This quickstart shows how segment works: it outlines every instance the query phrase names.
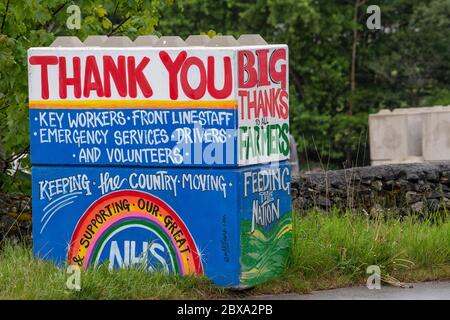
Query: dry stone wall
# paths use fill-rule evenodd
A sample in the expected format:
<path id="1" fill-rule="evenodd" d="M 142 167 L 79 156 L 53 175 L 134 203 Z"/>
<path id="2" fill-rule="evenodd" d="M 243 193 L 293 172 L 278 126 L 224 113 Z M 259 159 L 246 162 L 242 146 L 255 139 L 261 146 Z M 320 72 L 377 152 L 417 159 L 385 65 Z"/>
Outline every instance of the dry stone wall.
<path id="1" fill-rule="evenodd" d="M 31 241 L 31 201 L 30 197 L 24 195 L 3 193 L 0 192 L 0 245 L 4 243 L 6 239 L 15 242 L 24 241 L 30 243 Z"/>
<path id="2" fill-rule="evenodd" d="M 450 208 L 450 162 L 442 162 L 438 163 L 429 163 L 386 165 L 355 168 L 333 171 L 314 173 L 301 173 L 299 178 L 295 179 L 292 185 L 292 190 L 294 205 L 298 210 L 303 211 L 313 208 L 320 209 L 330 209 L 334 207 L 348 209 L 358 209 L 368 213 L 375 209 L 394 210 L 401 213 L 414 212 L 427 212 Z"/>

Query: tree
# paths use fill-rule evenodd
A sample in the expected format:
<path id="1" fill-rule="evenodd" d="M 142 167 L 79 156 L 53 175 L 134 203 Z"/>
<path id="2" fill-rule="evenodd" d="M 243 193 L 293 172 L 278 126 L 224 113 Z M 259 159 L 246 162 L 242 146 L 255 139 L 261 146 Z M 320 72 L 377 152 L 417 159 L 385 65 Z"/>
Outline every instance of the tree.
<path id="1" fill-rule="evenodd" d="M 291 131 L 296 137 L 303 162 L 308 156 L 314 160 L 325 159 L 335 166 L 339 166 L 346 160 L 347 165 L 368 164 L 367 135 L 367 115 L 383 108 L 412 107 L 435 103 L 450 104 L 449 77 L 450 73 L 448 56 L 450 52 L 449 31 L 450 15 L 448 10 L 449 0 L 397 0 L 370 2 L 359 0 L 338 1 L 334 0 L 315 1 L 311 0 L 259 0 L 255 1 L 237 0 L 228 1 L 222 0 L 212 1 L 186 0 L 162 9 L 161 22 L 156 29 L 163 34 L 180 34 L 184 36 L 212 29 L 225 34 L 259 33 L 270 43 L 288 43 L 290 53 L 290 115 Z M 366 20 L 370 17 L 366 13 L 369 4 L 377 4 L 381 7 L 382 30 L 369 30 L 366 26 Z"/>
<path id="2" fill-rule="evenodd" d="M 95 1 L 40 0 L 24 1 L 0 0 L 0 150 L 0 191 L 16 190 L 23 185 L 15 174 L 12 178 L 4 173 L 11 168 L 11 162 L 27 152 L 29 148 L 28 115 L 27 57 L 27 49 L 31 47 L 49 46 L 56 36 L 63 35 L 74 35 L 83 39 L 90 34 L 125 35 L 133 38 L 141 34 L 151 34 L 159 19 L 159 8 L 161 4 L 159 0 Z M 66 27 L 67 7 L 72 4 L 80 6 L 82 17 L 81 29 L 77 30 L 70 30 Z M 26 157 L 22 163 L 27 167 L 29 161 Z M 27 184 L 26 192 L 30 192 Z"/>

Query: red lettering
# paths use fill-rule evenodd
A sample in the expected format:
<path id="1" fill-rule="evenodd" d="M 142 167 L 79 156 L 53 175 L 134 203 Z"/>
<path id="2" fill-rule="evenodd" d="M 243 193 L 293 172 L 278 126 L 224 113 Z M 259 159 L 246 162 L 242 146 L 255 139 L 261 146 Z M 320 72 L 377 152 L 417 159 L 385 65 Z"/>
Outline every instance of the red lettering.
<path id="1" fill-rule="evenodd" d="M 251 90 L 251 92 L 244 90 L 239 90 L 238 95 L 240 98 L 240 109 L 241 119 L 265 118 L 270 117 L 283 119 L 287 119 L 289 116 L 288 97 L 288 92 L 280 88 L 268 88 L 262 89 Z"/>
<path id="2" fill-rule="evenodd" d="M 111 97 L 111 77 L 113 80 L 117 91 L 121 97 L 126 97 L 127 93 L 126 68 L 126 63 L 125 56 L 120 55 L 117 59 L 117 66 L 116 64 L 111 56 L 103 56 L 103 64 L 104 86 L 104 93 L 105 97 Z"/>
<path id="3" fill-rule="evenodd" d="M 287 100 L 289 96 L 287 92 L 284 90 L 282 90 L 280 94 L 280 101 L 281 109 L 280 107 L 281 115 L 282 119 L 287 119 L 289 116 L 289 108 Z"/>
<path id="4" fill-rule="evenodd" d="M 195 57 L 188 57 L 185 61 L 182 67 L 180 77 L 181 85 L 183 90 L 187 97 L 192 99 L 197 100 L 203 97 L 205 93 L 206 89 L 206 71 L 204 66 L 202 62 L 199 58 Z M 200 75 L 200 79 L 199 84 L 197 88 L 192 88 L 189 83 L 188 74 L 190 67 L 194 65 L 199 69 Z"/>
<path id="5" fill-rule="evenodd" d="M 232 90 L 232 76 L 231 61 L 230 57 L 224 57 L 224 84 L 222 89 L 218 90 L 215 86 L 215 68 L 214 57 L 210 56 L 208 58 L 208 91 L 213 98 L 220 99 L 225 99 L 231 94 Z"/>
<path id="6" fill-rule="evenodd" d="M 258 86 L 268 86 L 271 84 L 269 80 L 268 69 L 268 55 L 269 49 L 260 49 L 255 51 L 258 57 L 258 71 L 259 77 L 258 82 Z"/>
<path id="7" fill-rule="evenodd" d="M 162 50 L 159 54 L 160 58 L 167 70 L 169 74 L 169 86 L 170 98 L 175 101 L 178 97 L 178 73 L 180 70 L 183 63 L 186 59 L 187 55 L 186 51 L 181 51 L 178 55 L 174 61 L 172 61 L 168 53 Z"/>
<path id="8" fill-rule="evenodd" d="M 269 91 L 265 90 L 264 93 L 264 112 L 263 110 L 264 117 L 267 117 L 269 113 L 272 118 L 274 114 L 274 106 L 273 101 L 271 94 L 270 94 L 273 89 L 273 88 Z"/>
<path id="9" fill-rule="evenodd" d="M 41 95 L 42 99 L 48 99 L 49 97 L 49 92 L 48 69 L 48 65 L 57 65 L 58 63 L 58 58 L 55 56 L 34 56 L 29 58 L 29 63 L 32 65 L 40 65 L 41 67 Z"/>
<path id="10" fill-rule="evenodd" d="M 87 98 L 90 96 L 90 92 L 94 90 L 96 91 L 98 97 L 103 97 L 103 88 L 102 81 L 98 67 L 96 61 L 95 56 L 88 56 L 86 59 L 85 73 L 84 82 L 83 95 Z"/>
<path id="11" fill-rule="evenodd" d="M 247 118 L 249 119 L 253 118 L 251 116 L 253 109 L 253 113 L 254 117 L 255 117 L 257 105 L 257 91 L 253 91 L 253 92 L 248 94 L 247 107 Z M 251 95 L 253 95 L 253 101 L 251 96 Z"/>
<path id="12" fill-rule="evenodd" d="M 135 57 L 131 56 L 127 58 L 128 72 L 128 84 L 129 96 L 133 98 L 137 97 L 137 84 L 140 88 L 142 93 L 143 93 L 144 97 L 148 98 L 152 96 L 153 92 L 151 87 L 143 73 L 143 71 L 147 65 L 151 60 L 147 57 L 142 58 L 141 62 L 136 66 L 135 63 Z"/>
<path id="13" fill-rule="evenodd" d="M 282 89 L 279 88 L 275 90 L 273 87 L 270 91 L 274 107 L 275 112 L 276 111 L 276 115 L 279 116 L 280 114 L 278 104 L 279 97 L 282 90 Z M 275 114 L 273 115 L 274 117 L 275 115 Z"/>
<path id="14" fill-rule="evenodd" d="M 66 57 L 59 57 L 59 96 L 64 99 L 67 98 L 67 86 L 71 85 L 74 86 L 74 94 L 75 98 L 81 98 L 81 93 L 80 58 L 78 57 L 73 57 L 72 61 L 73 67 L 73 78 L 67 78 L 66 63 Z"/>
<path id="15" fill-rule="evenodd" d="M 247 91 L 243 90 L 239 90 L 238 93 L 238 95 L 241 99 L 241 104 L 240 102 L 241 110 L 241 119 L 244 119 L 245 109 L 245 99 L 243 99 L 248 97 L 248 95 Z"/>
<path id="16" fill-rule="evenodd" d="M 267 117 L 267 109 L 265 109 L 265 106 L 263 97 L 263 93 L 262 91 L 258 91 L 258 96 L 257 107 L 255 110 L 255 117 L 258 118 L 261 116 L 261 112 L 263 113 L 263 117 Z"/>
<path id="17" fill-rule="evenodd" d="M 251 88 L 256 86 L 257 82 L 257 72 L 254 66 L 255 64 L 255 57 L 252 51 L 246 50 L 242 50 L 238 52 L 238 82 L 239 88 Z M 245 75 L 247 75 L 247 81 L 245 81 Z"/>
<path id="18" fill-rule="evenodd" d="M 279 49 L 275 49 L 270 58 L 270 69 L 269 67 L 270 75 L 272 80 L 277 83 L 281 83 L 282 89 L 286 89 L 287 76 L 286 63 L 282 64 L 281 63 L 281 67 L 280 71 L 276 71 L 276 65 L 278 61 L 283 60 L 281 61 L 286 61 L 286 50 L 281 48 Z"/>

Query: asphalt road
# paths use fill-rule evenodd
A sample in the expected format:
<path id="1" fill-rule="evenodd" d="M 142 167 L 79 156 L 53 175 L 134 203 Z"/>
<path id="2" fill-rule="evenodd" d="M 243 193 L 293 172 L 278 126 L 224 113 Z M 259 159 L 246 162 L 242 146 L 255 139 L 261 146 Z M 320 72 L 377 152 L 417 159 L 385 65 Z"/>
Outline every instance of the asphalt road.
<path id="1" fill-rule="evenodd" d="M 413 288 L 400 288 L 386 285 L 382 286 L 380 290 L 370 290 L 363 286 L 320 291 L 316 291 L 310 294 L 289 294 L 256 296 L 251 299 L 263 300 L 265 299 L 284 300 L 450 300 L 450 281 L 445 282 L 426 282 L 413 284 Z"/>

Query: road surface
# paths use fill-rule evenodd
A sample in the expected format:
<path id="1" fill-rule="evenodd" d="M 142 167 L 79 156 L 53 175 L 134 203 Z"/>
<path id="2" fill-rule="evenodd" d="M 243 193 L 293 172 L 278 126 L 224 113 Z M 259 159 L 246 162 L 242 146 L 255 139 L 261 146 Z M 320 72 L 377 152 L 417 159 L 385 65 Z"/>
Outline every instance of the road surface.
<path id="1" fill-rule="evenodd" d="M 363 286 L 335 289 L 330 290 L 316 291 L 310 294 L 294 294 L 272 295 L 255 296 L 250 299 L 265 300 L 265 299 L 284 300 L 450 300 L 450 281 L 446 281 L 444 282 L 426 282 L 413 284 L 413 288 L 400 288 L 387 285 L 382 285 L 380 290 L 370 290 Z"/>

